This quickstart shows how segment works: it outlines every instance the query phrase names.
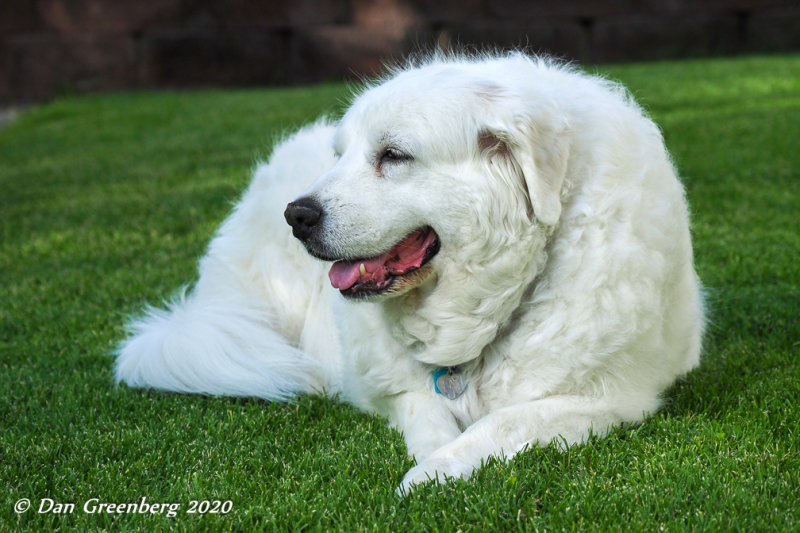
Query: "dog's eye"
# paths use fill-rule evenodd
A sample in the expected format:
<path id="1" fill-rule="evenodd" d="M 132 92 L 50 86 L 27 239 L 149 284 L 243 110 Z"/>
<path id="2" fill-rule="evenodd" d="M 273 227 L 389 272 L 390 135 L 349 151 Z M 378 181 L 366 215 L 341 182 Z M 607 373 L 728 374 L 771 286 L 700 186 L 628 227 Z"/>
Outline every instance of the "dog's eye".
<path id="1" fill-rule="evenodd" d="M 409 155 L 394 148 L 386 148 L 380 156 L 378 161 L 379 165 L 397 163 L 411 161 L 409 160 L 414 159 Z"/>

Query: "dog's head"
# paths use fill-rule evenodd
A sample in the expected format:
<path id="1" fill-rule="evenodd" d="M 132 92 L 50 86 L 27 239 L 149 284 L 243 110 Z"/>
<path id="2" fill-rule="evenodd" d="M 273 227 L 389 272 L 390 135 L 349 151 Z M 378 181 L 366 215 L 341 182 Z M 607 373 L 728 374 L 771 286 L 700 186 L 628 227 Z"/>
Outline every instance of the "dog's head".
<path id="1" fill-rule="evenodd" d="M 551 68 L 541 61 L 520 55 L 496 59 L 431 61 L 402 71 L 359 95 L 339 123 L 333 146 L 339 161 L 300 198 L 288 205 L 285 215 L 295 234 L 313 256 L 334 262 L 330 271 L 330 282 L 348 298 L 384 299 L 424 287 L 415 315 L 431 324 L 448 317 L 470 317 L 464 327 L 485 332 L 480 337 L 493 337 L 500 323 L 508 318 L 524 290 L 542 266 L 545 237 L 558 222 L 561 208 L 561 191 L 567 169 L 568 147 L 567 122 L 551 89 L 537 77 Z"/>

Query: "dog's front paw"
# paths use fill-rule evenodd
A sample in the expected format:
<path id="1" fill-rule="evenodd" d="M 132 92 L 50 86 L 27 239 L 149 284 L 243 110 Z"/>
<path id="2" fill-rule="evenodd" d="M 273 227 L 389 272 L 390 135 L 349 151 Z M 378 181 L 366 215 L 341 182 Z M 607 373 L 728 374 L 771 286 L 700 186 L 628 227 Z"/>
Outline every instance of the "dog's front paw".
<path id="1" fill-rule="evenodd" d="M 458 478 L 467 478 L 472 473 L 473 469 L 471 465 L 465 464 L 460 464 L 456 461 L 445 459 L 438 459 L 431 457 L 412 468 L 407 472 L 395 493 L 399 496 L 409 495 L 416 485 L 436 480 L 440 483 L 446 483 Z"/>
<path id="2" fill-rule="evenodd" d="M 437 480 L 443 481 L 444 477 L 440 478 L 438 472 L 435 471 L 429 472 L 424 468 L 424 463 L 414 467 L 407 472 L 396 492 L 398 496 L 402 497 L 409 494 L 413 490 L 416 485 L 430 481 Z"/>

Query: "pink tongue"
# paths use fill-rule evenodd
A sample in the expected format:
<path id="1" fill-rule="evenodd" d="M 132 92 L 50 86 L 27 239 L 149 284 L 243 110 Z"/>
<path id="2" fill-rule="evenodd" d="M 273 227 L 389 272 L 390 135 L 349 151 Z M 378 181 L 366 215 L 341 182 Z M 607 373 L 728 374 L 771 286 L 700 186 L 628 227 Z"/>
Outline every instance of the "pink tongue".
<path id="1" fill-rule="evenodd" d="M 390 250 L 382 255 L 373 258 L 354 261 L 338 261 L 333 264 L 329 272 L 329 278 L 333 287 L 342 290 L 349 289 L 357 283 L 367 283 L 376 284 L 387 279 L 389 275 L 399 275 L 420 267 L 425 258 L 426 251 L 436 239 L 435 233 L 428 228 L 413 232 Z"/>

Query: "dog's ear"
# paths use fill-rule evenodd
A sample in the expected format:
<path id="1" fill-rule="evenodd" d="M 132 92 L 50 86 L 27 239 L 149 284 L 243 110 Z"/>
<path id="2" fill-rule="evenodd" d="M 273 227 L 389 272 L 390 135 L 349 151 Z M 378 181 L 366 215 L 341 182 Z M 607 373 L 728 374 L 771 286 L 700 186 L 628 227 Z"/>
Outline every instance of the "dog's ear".
<path id="1" fill-rule="evenodd" d="M 559 221 L 561 210 L 561 193 L 566 175 L 569 153 L 568 125 L 564 119 L 556 124 L 544 125 L 525 118 L 516 117 L 509 127 L 505 125 L 494 125 L 481 129 L 479 133 L 478 145 L 482 152 L 489 157 L 505 158 L 507 166 L 518 169 L 522 176 L 522 183 L 526 190 L 535 217 L 542 225 L 553 226 Z"/>

